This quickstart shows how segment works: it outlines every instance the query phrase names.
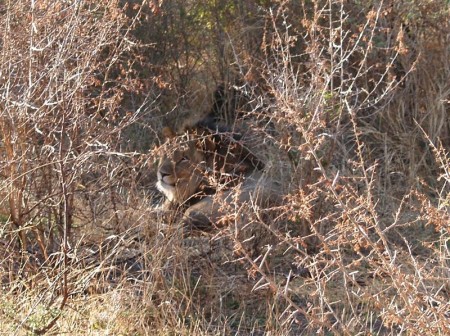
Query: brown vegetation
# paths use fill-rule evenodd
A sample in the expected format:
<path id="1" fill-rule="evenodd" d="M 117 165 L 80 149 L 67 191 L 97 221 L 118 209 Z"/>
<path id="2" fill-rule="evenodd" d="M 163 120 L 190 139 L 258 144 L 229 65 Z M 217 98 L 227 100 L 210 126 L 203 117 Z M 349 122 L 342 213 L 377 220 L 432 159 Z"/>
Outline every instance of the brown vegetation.
<path id="1" fill-rule="evenodd" d="M 311 335 L 396 335 L 401 334 L 442 335 L 450 333 L 450 229 L 450 17 L 448 0 L 352 1 L 321 0 L 283 1 L 82 0 L 78 1 L 0 1 L 0 281 L 0 331 L 10 334 L 167 335 Z M 238 132 L 249 149 L 264 163 L 263 173 L 281 186 L 282 204 L 268 209 L 251 202 L 233 202 L 224 227 L 188 234 L 181 229 L 182 208 L 167 212 L 159 207 L 163 197 L 155 188 L 163 126 L 182 128 L 213 111 L 215 120 Z M 244 212 L 249 231 L 242 236 L 236 220 Z M 253 241 L 264 242 L 255 250 Z"/>

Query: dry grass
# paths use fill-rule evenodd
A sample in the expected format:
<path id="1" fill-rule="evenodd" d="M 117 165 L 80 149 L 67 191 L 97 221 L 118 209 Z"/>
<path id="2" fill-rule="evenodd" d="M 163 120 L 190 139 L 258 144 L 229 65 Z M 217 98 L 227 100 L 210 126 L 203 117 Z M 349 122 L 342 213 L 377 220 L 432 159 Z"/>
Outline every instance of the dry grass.
<path id="1" fill-rule="evenodd" d="M 339 1 L 242 1 L 239 6 L 230 2 L 188 1 L 103 1 L 17 1 L 0 1 L 0 156 L 0 329 L 4 334 L 163 335 L 414 335 L 445 335 L 450 333 L 450 228 L 450 109 L 449 5 L 438 1 L 343 2 Z M 249 205 L 233 204 L 237 214 L 243 206 L 248 214 L 249 234 L 241 235 L 233 224 L 209 233 L 186 234 L 179 228 L 180 211 L 166 212 L 157 207 L 162 198 L 154 187 L 160 129 L 163 124 L 183 124 L 187 115 L 200 115 L 209 109 L 213 81 L 232 83 L 232 93 L 245 98 L 240 101 L 230 98 L 248 128 L 247 140 L 266 162 L 267 173 L 283 187 L 283 203 L 275 209 L 258 209 Z"/>

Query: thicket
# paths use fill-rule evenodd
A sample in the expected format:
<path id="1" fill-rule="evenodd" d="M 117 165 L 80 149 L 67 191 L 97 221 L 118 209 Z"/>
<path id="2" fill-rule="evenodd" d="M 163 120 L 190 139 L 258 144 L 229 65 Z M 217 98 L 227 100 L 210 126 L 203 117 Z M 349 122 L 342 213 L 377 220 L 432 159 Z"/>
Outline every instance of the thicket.
<path id="1" fill-rule="evenodd" d="M 405 334 L 442 335 L 450 333 L 449 211 L 450 167 L 450 17 L 448 0 L 359 1 L 355 0 L 250 1 L 114 0 L 46 1 L 4 0 L 0 2 L 0 278 L 0 330 L 10 334 L 231 334 L 247 335 L 369 334 L 391 335 Z M 161 213 L 157 206 L 162 197 L 154 188 L 162 126 L 182 127 L 207 114 L 217 103 L 216 87 L 223 87 L 221 113 L 243 118 L 252 125 L 251 131 L 268 146 L 266 161 L 286 188 L 277 218 L 255 217 L 256 224 L 272 229 L 272 241 L 256 253 L 245 250 L 237 237 L 225 229 L 199 236 L 182 236 L 175 217 Z"/>

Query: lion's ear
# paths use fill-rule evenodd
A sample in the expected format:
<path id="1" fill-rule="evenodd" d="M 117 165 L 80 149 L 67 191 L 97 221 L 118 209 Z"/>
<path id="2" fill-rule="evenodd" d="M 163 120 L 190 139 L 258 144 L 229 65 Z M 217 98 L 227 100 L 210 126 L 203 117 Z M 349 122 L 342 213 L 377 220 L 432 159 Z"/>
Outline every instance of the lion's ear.
<path id="1" fill-rule="evenodd" d="M 203 139 L 202 140 L 203 147 L 206 152 L 210 152 L 210 153 L 215 151 L 216 149 L 216 144 L 213 139 L 210 138 L 212 137 L 207 137 Z"/>
<path id="2" fill-rule="evenodd" d="M 169 127 L 164 127 L 162 130 L 163 137 L 166 139 L 171 139 L 175 137 L 176 135 L 176 134 L 173 129 L 172 129 Z"/>

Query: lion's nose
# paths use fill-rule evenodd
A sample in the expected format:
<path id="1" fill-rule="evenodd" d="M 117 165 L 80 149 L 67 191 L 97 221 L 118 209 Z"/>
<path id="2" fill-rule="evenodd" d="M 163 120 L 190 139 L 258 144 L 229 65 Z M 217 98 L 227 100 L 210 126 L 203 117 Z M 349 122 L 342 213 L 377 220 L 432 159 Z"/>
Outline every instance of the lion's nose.
<path id="1" fill-rule="evenodd" d="M 170 185 L 174 185 L 174 183 L 175 183 L 173 174 L 161 172 L 158 172 L 158 180 L 164 182 L 166 184 Z"/>
<path id="2" fill-rule="evenodd" d="M 169 176 L 172 174 L 164 173 L 160 173 L 160 176 L 163 181 L 164 179 L 164 178 Z"/>
<path id="3" fill-rule="evenodd" d="M 164 176 L 166 176 L 168 175 L 159 171 L 157 171 L 157 178 L 158 180 L 162 180 Z"/>

